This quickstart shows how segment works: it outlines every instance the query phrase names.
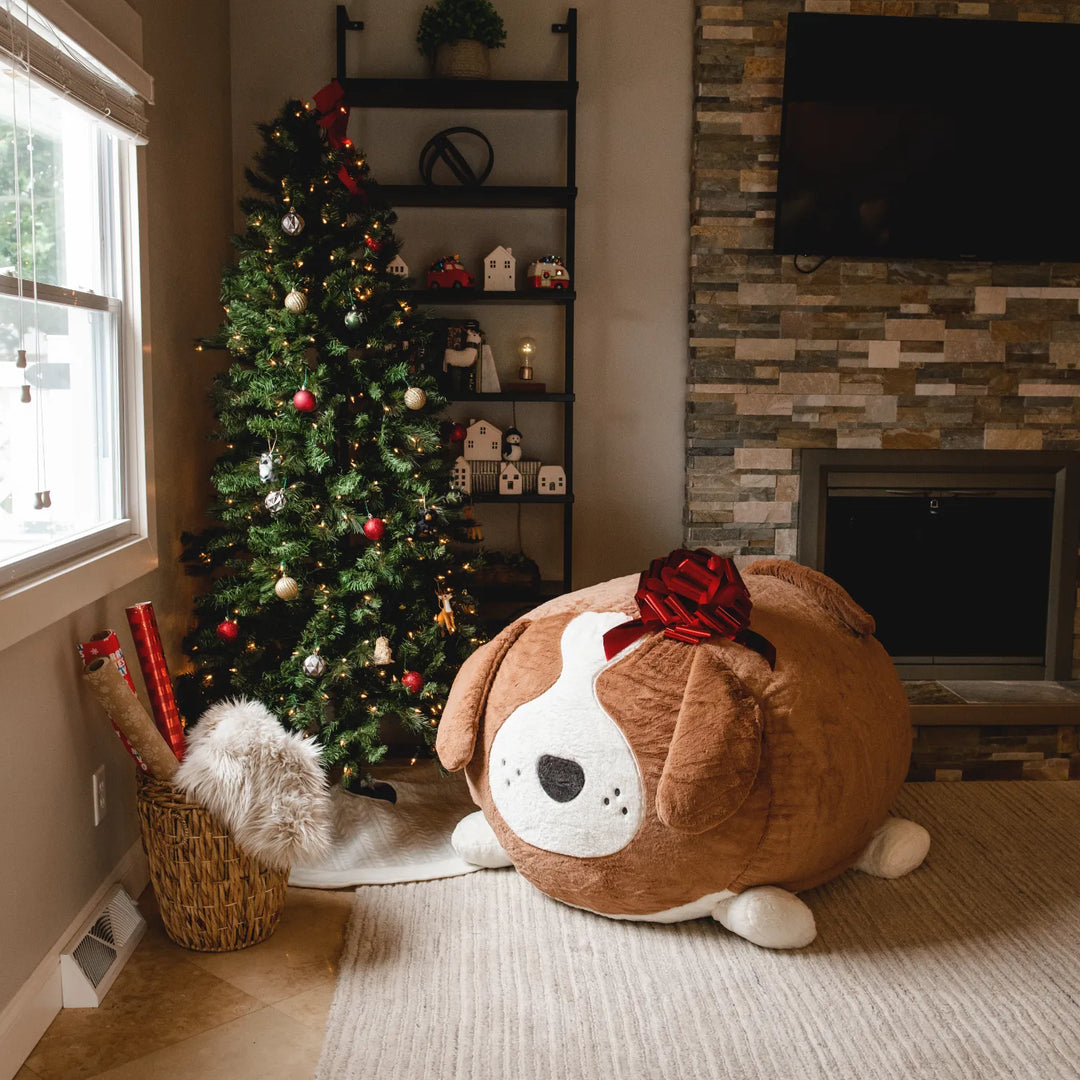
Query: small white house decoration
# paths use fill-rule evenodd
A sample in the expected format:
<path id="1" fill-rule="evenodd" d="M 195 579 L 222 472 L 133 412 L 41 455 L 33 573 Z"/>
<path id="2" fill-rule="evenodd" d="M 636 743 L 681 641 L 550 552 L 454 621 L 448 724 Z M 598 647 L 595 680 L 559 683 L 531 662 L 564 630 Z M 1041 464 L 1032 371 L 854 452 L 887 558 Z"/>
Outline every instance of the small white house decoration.
<path id="1" fill-rule="evenodd" d="M 563 495 L 566 491 L 566 479 L 564 470 L 561 466 L 553 465 L 544 465 L 539 470 L 537 480 L 537 492 L 541 495 Z"/>
<path id="2" fill-rule="evenodd" d="M 407 265 L 398 253 L 387 265 L 386 268 L 389 273 L 402 277 L 407 277 L 409 273 L 409 269 Z"/>
<path id="3" fill-rule="evenodd" d="M 464 443 L 464 456 L 467 460 L 492 461 L 501 461 L 502 455 L 502 431 L 486 420 L 478 420 L 469 425 Z"/>
<path id="4" fill-rule="evenodd" d="M 472 471 L 470 463 L 462 456 L 458 456 L 454 463 L 451 475 L 451 487 L 466 494 L 472 494 Z"/>
<path id="5" fill-rule="evenodd" d="M 507 462 L 502 466 L 499 477 L 499 495 L 522 495 L 523 488 L 521 471 L 512 463 Z"/>
<path id="6" fill-rule="evenodd" d="M 484 289 L 488 291 L 511 291 L 515 290 L 516 266 L 516 260 L 512 254 L 512 249 L 499 245 L 484 258 Z"/>

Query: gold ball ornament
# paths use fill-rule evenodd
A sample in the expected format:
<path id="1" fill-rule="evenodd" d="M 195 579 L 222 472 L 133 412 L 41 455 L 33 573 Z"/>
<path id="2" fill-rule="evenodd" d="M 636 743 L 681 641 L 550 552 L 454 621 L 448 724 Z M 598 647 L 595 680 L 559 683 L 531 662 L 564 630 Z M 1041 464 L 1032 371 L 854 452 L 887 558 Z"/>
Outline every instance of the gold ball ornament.
<path id="1" fill-rule="evenodd" d="M 294 314 L 299 314 L 306 310 L 307 304 L 306 294 L 294 289 L 287 294 L 284 301 L 285 306 L 287 310 Z"/>
<path id="2" fill-rule="evenodd" d="M 427 399 L 425 391 L 421 388 L 417 387 L 409 387 L 404 394 L 404 402 L 407 407 L 412 410 L 419 410 L 425 406 Z"/>
<path id="3" fill-rule="evenodd" d="M 297 581 L 290 576 L 284 575 L 276 581 L 274 588 L 275 594 L 281 599 L 288 601 L 295 600 L 299 594 L 299 589 Z"/>

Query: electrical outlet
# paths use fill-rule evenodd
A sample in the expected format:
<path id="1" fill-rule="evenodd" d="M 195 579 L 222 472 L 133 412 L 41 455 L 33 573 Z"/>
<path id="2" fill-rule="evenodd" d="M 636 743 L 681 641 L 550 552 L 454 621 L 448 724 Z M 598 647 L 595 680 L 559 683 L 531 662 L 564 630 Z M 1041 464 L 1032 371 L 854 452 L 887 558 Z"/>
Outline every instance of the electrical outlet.
<path id="1" fill-rule="evenodd" d="M 105 766 L 101 765 L 93 774 L 93 792 L 94 822 L 95 826 L 99 825 L 106 815 L 107 810 L 106 791 Z"/>

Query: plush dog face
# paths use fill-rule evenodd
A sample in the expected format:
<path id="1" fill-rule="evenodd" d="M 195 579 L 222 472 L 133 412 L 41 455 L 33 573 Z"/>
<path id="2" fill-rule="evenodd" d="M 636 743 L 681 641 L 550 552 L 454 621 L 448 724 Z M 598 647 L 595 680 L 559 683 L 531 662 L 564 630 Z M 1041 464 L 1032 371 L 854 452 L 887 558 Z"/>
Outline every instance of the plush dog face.
<path id="1" fill-rule="evenodd" d="M 492 802 L 509 829 L 528 844 L 547 851 L 580 858 L 613 854 L 627 845 L 641 826 L 644 814 L 645 789 L 641 769 L 626 736 L 599 701 L 596 686 L 599 675 L 634 647 L 610 661 L 604 657 L 603 633 L 626 619 L 621 613 L 586 613 L 575 617 L 562 633 L 560 644 L 561 666 L 556 683 L 537 697 L 518 706 L 499 728 L 490 747 L 488 775 Z"/>

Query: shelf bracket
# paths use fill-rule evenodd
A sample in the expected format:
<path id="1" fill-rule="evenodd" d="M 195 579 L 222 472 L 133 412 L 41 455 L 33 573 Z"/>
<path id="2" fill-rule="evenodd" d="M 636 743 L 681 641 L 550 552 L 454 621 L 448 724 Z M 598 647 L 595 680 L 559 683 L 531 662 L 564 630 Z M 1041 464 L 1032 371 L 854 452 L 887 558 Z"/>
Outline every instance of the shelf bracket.
<path id="1" fill-rule="evenodd" d="M 347 32 L 352 31 L 362 31 L 364 27 L 364 21 L 351 19 L 345 5 L 339 4 L 336 8 L 336 41 L 337 63 L 337 80 L 343 84 L 346 77 L 346 50 Z"/>

